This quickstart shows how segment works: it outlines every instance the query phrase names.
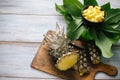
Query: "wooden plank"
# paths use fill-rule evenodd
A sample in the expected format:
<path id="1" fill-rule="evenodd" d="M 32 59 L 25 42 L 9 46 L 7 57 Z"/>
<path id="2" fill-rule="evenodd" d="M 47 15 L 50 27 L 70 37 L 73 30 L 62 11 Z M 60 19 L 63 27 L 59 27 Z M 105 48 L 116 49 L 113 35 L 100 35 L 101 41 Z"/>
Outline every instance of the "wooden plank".
<path id="1" fill-rule="evenodd" d="M 42 78 L 49 79 L 47 78 L 61 79 L 59 78 L 54 76 L 40 71 L 34 69 L 30 67 L 32 61 L 40 45 L 40 43 L 12 43 L 8 42 L 10 43 L 5 43 L 1 42 L 0 45 L 0 77 L 12 77 L 29 78 L 37 78 L 44 79 Z M 120 47 L 114 47 L 113 50 L 115 54 L 113 57 L 114 58 L 108 59 L 104 59 L 103 62 L 116 66 L 118 68 L 118 72 L 120 72 L 120 67 L 119 63 L 120 61 L 120 57 L 119 53 L 120 51 Z M 104 74 L 104 73 L 101 73 L 97 74 L 95 78 L 98 79 L 120 79 L 120 73 L 115 77 L 110 77 Z"/>
<path id="2" fill-rule="evenodd" d="M 0 41 L 14 41 L 29 42 L 39 42 L 43 39 L 43 35 L 46 34 L 47 31 L 51 29 L 55 30 L 56 26 L 56 22 L 58 22 L 59 25 L 66 27 L 65 25 L 66 25 L 63 17 L 61 16 L 44 16 L 28 15 L 0 15 Z"/>
<path id="3" fill-rule="evenodd" d="M 42 78 L 21 78 L 9 77 L 0 77 L 0 80 L 62 80 L 64 79 L 59 79 L 55 78 L 57 79 L 51 78 L 52 79 L 48 78 L 50 79 L 45 78 L 41 79 Z"/>
<path id="4" fill-rule="evenodd" d="M 54 78 L 56 79 L 57 77 L 47 74 L 43 72 L 38 71 L 32 68 L 31 67 L 31 63 L 34 56 L 35 55 L 40 44 L 36 43 L 28 44 L 30 43 L 10 43 L 4 44 L 6 43 L 0 43 L 0 77 L 17 77 L 30 78 L 28 77 L 33 78 Z"/>
<path id="5" fill-rule="evenodd" d="M 61 16 L 44 16 L 28 15 L 0 15 L 0 41 L 10 41 L 25 42 L 41 42 L 43 38 L 43 35 L 46 34 L 47 31 L 50 30 L 55 30 L 56 26 L 56 22 L 58 22 L 58 23 L 61 27 L 65 27 L 66 29 L 66 26 L 64 18 Z"/>
<path id="6" fill-rule="evenodd" d="M 0 13 L 9 14 L 29 14 L 44 15 L 59 15 L 55 10 L 55 3 L 62 4 L 62 0 L 10 0 L 12 1 L 8 0 L 0 0 Z M 104 4 L 107 2 L 111 2 L 112 7 L 117 8 L 115 7 L 120 7 L 119 2 L 120 4 L 120 0 L 96 0 L 101 4 L 99 5 Z M 81 1 L 83 0 L 79 0 Z"/>
<path id="7" fill-rule="evenodd" d="M 55 2 L 59 2 L 57 3 L 63 2 L 59 0 L 10 0 L 12 1 L 6 0 L 0 0 L 0 13 L 7 13 L 11 14 L 9 13 L 14 14 L 31 14 L 46 15 L 56 15 L 55 6 Z"/>
<path id="8" fill-rule="evenodd" d="M 120 4 L 119 6 L 120 0 L 95 0 L 98 1 L 99 5 L 102 5 L 108 2 L 110 2 L 112 8 L 120 8 Z"/>

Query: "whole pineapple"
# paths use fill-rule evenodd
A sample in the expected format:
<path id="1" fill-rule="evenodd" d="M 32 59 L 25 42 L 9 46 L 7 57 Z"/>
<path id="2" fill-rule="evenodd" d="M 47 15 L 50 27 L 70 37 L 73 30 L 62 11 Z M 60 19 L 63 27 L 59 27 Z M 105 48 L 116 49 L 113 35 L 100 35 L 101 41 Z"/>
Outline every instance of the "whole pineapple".
<path id="1" fill-rule="evenodd" d="M 64 27 L 60 32 L 60 28 L 57 23 L 56 28 L 56 32 L 54 32 L 50 34 L 45 35 L 45 45 L 50 49 L 48 53 L 49 54 L 54 57 L 54 58 L 56 62 L 55 64 L 56 68 L 58 68 L 60 70 L 65 71 L 71 68 L 77 61 L 79 56 L 76 51 L 72 51 L 72 49 L 73 47 L 69 45 L 70 40 L 67 39 L 64 33 Z"/>

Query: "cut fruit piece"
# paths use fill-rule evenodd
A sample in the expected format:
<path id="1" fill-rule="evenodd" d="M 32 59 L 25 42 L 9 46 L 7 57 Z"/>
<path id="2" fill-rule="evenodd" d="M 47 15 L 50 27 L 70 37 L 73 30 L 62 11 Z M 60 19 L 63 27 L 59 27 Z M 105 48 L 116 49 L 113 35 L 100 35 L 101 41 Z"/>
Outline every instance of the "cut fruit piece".
<path id="1" fill-rule="evenodd" d="M 87 8 L 83 10 L 82 14 L 85 19 L 91 22 L 99 23 L 100 22 L 104 21 L 105 17 L 105 13 L 101 8 L 100 6 L 88 6 L 84 8 Z"/>
<path id="2" fill-rule="evenodd" d="M 55 65 L 59 70 L 64 71 L 68 70 L 69 69 L 75 65 L 78 60 L 79 55 L 77 53 L 73 52 L 69 52 L 67 53 L 62 55 L 62 57 L 60 57 L 57 61 L 56 65 Z"/>

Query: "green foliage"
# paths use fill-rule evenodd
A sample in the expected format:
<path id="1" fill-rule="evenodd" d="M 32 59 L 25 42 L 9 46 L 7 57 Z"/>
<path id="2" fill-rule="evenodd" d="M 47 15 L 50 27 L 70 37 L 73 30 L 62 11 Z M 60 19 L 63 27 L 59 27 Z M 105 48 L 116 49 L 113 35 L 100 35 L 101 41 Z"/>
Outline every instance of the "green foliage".
<path id="1" fill-rule="evenodd" d="M 83 31 L 82 30 L 84 29 L 81 29 L 81 26 L 83 22 L 82 19 L 78 18 L 79 19 L 76 19 L 70 22 L 67 27 L 67 37 L 71 39 L 78 39 Z"/>
<path id="2" fill-rule="evenodd" d="M 67 37 L 70 39 L 79 39 L 81 38 L 85 40 L 91 40 L 95 41 L 96 45 L 101 50 L 103 57 L 109 58 L 112 57 L 113 53 L 112 54 L 111 48 L 112 44 L 113 44 L 117 43 L 120 38 L 120 10 L 119 8 L 115 9 L 112 9 L 109 2 L 101 6 L 101 7 L 105 12 L 105 19 L 104 23 L 100 24 L 102 25 L 92 26 L 92 27 L 85 24 L 84 20 L 82 18 L 81 14 L 81 10 L 82 10 L 84 6 L 89 5 L 98 5 L 97 1 L 95 0 L 84 0 L 84 4 L 83 4 L 78 0 L 63 0 L 63 5 L 57 5 L 56 3 L 56 11 L 57 11 L 62 14 L 65 18 L 67 25 Z"/>
<path id="3" fill-rule="evenodd" d="M 96 33 L 96 31 L 94 29 L 91 34 L 92 34 L 93 38 L 95 39 L 95 43 L 100 49 L 102 53 L 102 54 L 105 58 L 109 58 L 112 57 L 113 53 L 111 51 L 112 41 L 108 38 L 107 37 L 102 31 L 100 33 Z"/>
<path id="4" fill-rule="evenodd" d="M 84 0 L 84 5 L 98 5 L 97 1 L 95 0 Z"/>
<path id="5" fill-rule="evenodd" d="M 63 0 L 63 3 L 64 7 L 66 10 L 67 11 L 73 16 L 77 17 L 81 16 L 81 10 L 83 6 L 78 0 Z"/>
<path id="6" fill-rule="evenodd" d="M 110 2 L 107 3 L 101 6 L 103 10 L 108 11 L 106 10 L 110 10 L 111 6 L 110 7 Z"/>

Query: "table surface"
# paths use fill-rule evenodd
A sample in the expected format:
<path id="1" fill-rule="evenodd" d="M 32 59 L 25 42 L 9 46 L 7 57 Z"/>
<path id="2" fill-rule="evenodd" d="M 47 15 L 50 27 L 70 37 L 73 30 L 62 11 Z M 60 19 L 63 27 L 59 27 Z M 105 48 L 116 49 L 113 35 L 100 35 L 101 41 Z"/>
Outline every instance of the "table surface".
<path id="1" fill-rule="evenodd" d="M 44 37 L 43 36 L 48 30 L 53 29 L 54 31 L 56 24 L 56 22 L 58 22 L 60 26 L 66 26 L 63 16 L 62 16 L 55 11 L 55 3 L 62 4 L 62 0 L 0 0 L 0 80 L 64 80 L 60 78 L 34 69 L 30 67 L 32 61 Z M 120 53 L 120 40 L 119 43 L 118 43 L 112 47 L 112 49 L 115 54 L 111 59 L 103 59 L 103 62 L 109 64 L 116 66 L 118 69 L 118 75 L 114 77 L 107 76 L 107 75 L 101 72 L 96 74 L 95 79 L 120 79 Z M 100 5 L 110 1 L 113 8 L 120 8 L 120 0 L 98 0 L 98 1 Z"/>

